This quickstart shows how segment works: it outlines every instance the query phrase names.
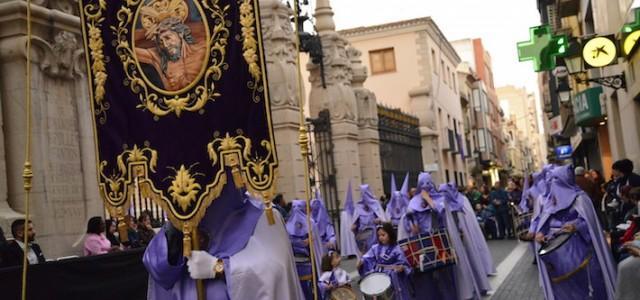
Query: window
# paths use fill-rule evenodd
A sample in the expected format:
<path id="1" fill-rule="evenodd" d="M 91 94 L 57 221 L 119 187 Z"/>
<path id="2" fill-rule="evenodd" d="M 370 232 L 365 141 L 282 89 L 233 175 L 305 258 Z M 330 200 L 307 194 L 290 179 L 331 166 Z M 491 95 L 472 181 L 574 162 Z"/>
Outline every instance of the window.
<path id="1" fill-rule="evenodd" d="M 474 110 L 478 112 L 482 111 L 481 110 L 481 94 L 479 89 L 474 89 L 473 92 L 473 100 Z"/>
<path id="2" fill-rule="evenodd" d="M 452 86 L 453 84 L 454 93 L 457 93 L 457 89 L 456 80 L 455 73 L 452 73 Z"/>
<path id="3" fill-rule="evenodd" d="M 439 73 L 437 72 L 436 57 L 436 53 L 434 49 L 431 49 L 431 58 L 432 66 L 434 74 L 435 74 Z"/>
<path id="4" fill-rule="evenodd" d="M 449 66 L 447 66 L 446 69 L 447 71 L 446 76 L 451 76 L 450 70 Z M 449 83 L 451 83 L 451 77 L 449 79 Z"/>
<path id="5" fill-rule="evenodd" d="M 441 75 L 442 79 L 445 84 L 447 83 L 446 76 L 447 78 L 447 74 L 445 72 L 445 67 L 444 62 L 443 60 L 439 61 L 441 62 Z"/>
<path id="6" fill-rule="evenodd" d="M 385 49 L 369 51 L 369 55 L 372 74 L 376 74 L 392 72 L 396 71 L 394 48 L 389 48 Z"/>
<path id="7" fill-rule="evenodd" d="M 450 182 L 450 178 L 449 171 L 447 168 L 445 171 L 446 178 L 446 182 Z"/>
<path id="8" fill-rule="evenodd" d="M 458 172 L 456 171 L 453 172 L 454 178 L 456 185 L 459 185 L 458 178 Z"/>

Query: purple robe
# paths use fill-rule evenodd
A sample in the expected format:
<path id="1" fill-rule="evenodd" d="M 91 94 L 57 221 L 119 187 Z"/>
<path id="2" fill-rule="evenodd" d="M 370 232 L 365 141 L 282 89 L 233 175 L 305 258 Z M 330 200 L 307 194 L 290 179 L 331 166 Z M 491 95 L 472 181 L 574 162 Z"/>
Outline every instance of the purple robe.
<path id="1" fill-rule="evenodd" d="M 295 256 L 296 267 L 303 293 L 307 300 L 313 299 L 313 284 L 315 284 L 312 279 L 313 268 L 312 263 L 315 263 L 316 275 L 318 279 L 320 275 L 321 260 L 323 253 L 323 249 L 316 225 L 312 222 L 312 230 L 313 240 L 311 244 L 314 251 L 314 259 L 311 259 L 310 246 L 305 242 L 309 237 L 309 232 L 307 223 L 306 204 L 305 200 L 293 200 L 290 214 L 285 225 L 290 238 L 294 256 Z"/>
<path id="2" fill-rule="evenodd" d="M 209 245 L 203 245 L 203 249 L 224 261 L 225 269 L 224 280 L 216 279 L 204 280 L 207 299 L 302 299 L 300 287 L 296 283 L 296 278 L 292 252 L 289 247 L 282 247 L 282 243 L 287 241 L 281 217 L 276 217 L 276 225 L 268 225 L 263 210 L 262 204 L 236 189 L 233 184 L 225 184 L 221 195 L 207 210 L 199 226 L 200 230 L 209 237 Z M 178 252 L 180 257 L 175 257 L 175 261 L 169 262 L 169 247 L 166 231 L 163 227 L 146 248 L 143 261 L 150 275 L 148 298 L 157 300 L 172 299 L 196 299 L 195 281 L 189 276 L 186 265 L 186 259 L 182 257 L 181 248 Z M 182 246 L 182 234 L 177 239 L 177 245 Z M 272 279 L 276 274 L 281 277 L 277 281 Z M 250 288 L 241 288 L 250 283 Z"/>
<path id="3" fill-rule="evenodd" d="M 467 227 L 461 224 L 465 221 L 463 209 L 465 199 L 456 196 L 458 190 L 448 184 L 441 184 L 440 191 L 443 196 L 438 201 L 443 201 L 445 205 L 446 226 L 451 244 L 457 256 L 457 264 L 454 266 L 456 278 L 458 297 L 460 299 L 480 299 L 482 295 L 491 290 L 486 273 L 481 261 L 477 258 L 473 252 L 473 246 L 469 240 L 464 238 L 470 234 L 464 231 Z"/>
<path id="4" fill-rule="evenodd" d="M 460 272 L 473 275 L 475 289 L 474 296 L 483 295 L 492 290 L 487 276 L 492 273 L 496 273 L 488 247 L 485 241 L 474 213 L 466 197 L 459 193 L 454 183 L 440 185 L 440 190 L 446 197 L 447 203 L 446 207 L 450 212 L 456 226 L 461 234 L 460 238 L 463 246 L 470 270 L 465 270 L 466 266 L 460 263 L 461 268 Z M 467 275 L 460 275 L 460 279 Z M 464 258 L 458 261 L 462 262 Z"/>
<path id="5" fill-rule="evenodd" d="M 353 225 L 355 225 L 355 231 L 356 241 L 359 250 L 362 254 L 366 253 L 371 246 L 377 242 L 376 229 L 377 227 L 376 220 L 382 221 L 386 221 L 386 216 L 382 207 L 371 191 L 369 185 L 365 184 L 361 186 L 361 200 L 357 203 L 353 219 Z"/>
<path id="6" fill-rule="evenodd" d="M 590 199 L 575 183 L 574 171 L 571 166 L 555 167 L 551 175 L 549 194 L 543 205 L 536 231 L 543 234 L 550 239 L 560 231 L 562 226 L 566 224 L 574 224 L 577 229 L 572 238 L 559 250 L 566 251 L 567 255 L 561 252 L 562 257 L 541 257 L 537 253 L 539 273 L 546 300 L 581 299 L 588 299 L 590 295 L 595 299 L 603 299 L 613 300 L 616 277 L 615 265 L 599 224 L 598 219 Z M 572 269 L 574 259 L 582 260 L 582 256 L 578 253 L 590 253 L 591 257 L 586 266 L 569 277 L 556 283 L 552 282 L 552 278 L 559 277 L 554 271 L 559 270 Z M 549 264 L 555 268 L 548 268 Z M 542 247 L 537 245 L 538 250 Z"/>
<path id="7" fill-rule="evenodd" d="M 401 240 L 414 235 L 411 231 L 411 225 L 417 225 L 420 233 L 431 233 L 434 225 L 439 228 L 445 227 L 449 224 L 452 224 L 447 215 L 445 209 L 444 196 L 437 191 L 429 173 L 421 173 L 418 178 L 417 191 L 416 195 L 410 200 L 407 212 L 402 218 L 398 230 L 398 239 Z M 465 291 L 470 290 L 469 285 L 473 280 L 468 280 L 461 285 L 456 277 L 456 267 L 446 267 L 434 271 L 424 272 L 416 272 L 411 276 L 411 280 L 414 291 L 414 295 L 415 299 L 434 299 L 449 300 L 460 299 L 458 295 L 458 289 Z M 426 190 L 434 202 L 435 208 L 431 208 L 423 199 L 421 193 Z M 455 252 L 465 251 L 461 248 L 456 249 L 454 244 Z M 453 245 L 455 241 L 450 241 Z"/>
<path id="8" fill-rule="evenodd" d="M 323 247 L 323 255 L 327 253 L 330 250 L 336 250 L 336 235 L 334 227 L 331 221 L 326 208 L 323 203 L 322 199 L 317 192 L 316 198 L 312 200 L 311 205 L 312 215 L 312 219 L 316 225 L 318 232 L 319 236 L 321 239 Z"/>
<path id="9" fill-rule="evenodd" d="M 344 208 L 341 212 L 340 217 L 340 247 L 341 255 L 346 256 L 356 255 L 360 256 L 357 246 L 354 233 L 351 229 L 351 225 L 353 224 L 353 219 L 354 209 L 351 182 L 349 181 L 348 187 L 346 192 Z"/>
<path id="10" fill-rule="evenodd" d="M 392 286 L 393 286 L 395 299 L 400 300 L 410 300 L 412 299 L 409 287 L 409 275 L 411 274 L 412 270 L 404 254 L 398 246 L 399 245 L 388 245 L 374 244 L 362 258 L 363 263 L 360 272 L 362 277 L 372 272 L 382 272 L 388 275 L 391 279 Z M 403 271 L 399 272 L 383 266 L 392 266 L 403 266 Z"/>
<path id="11" fill-rule="evenodd" d="M 550 184 L 551 172 L 555 166 L 550 164 L 544 166 L 542 170 L 536 178 L 534 174 L 534 183 L 531 190 L 531 194 L 534 198 L 534 202 L 533 211 L 531 222 L 529 229 L 530 232 L 535 232 L 539 222 L 542 209 L 544 202 L 550 191 Z"/>
<path id="12" fill-rule="evenodd" d="M 406 213 L 407 205 L 409 203 L 405 203 L 405 199 L 400 191 L 393 191 L 390 201 L 387 205 L 386 212 L 388 218 L 393 226 L 397 227 L 399 223 L 402 216 Z"/>

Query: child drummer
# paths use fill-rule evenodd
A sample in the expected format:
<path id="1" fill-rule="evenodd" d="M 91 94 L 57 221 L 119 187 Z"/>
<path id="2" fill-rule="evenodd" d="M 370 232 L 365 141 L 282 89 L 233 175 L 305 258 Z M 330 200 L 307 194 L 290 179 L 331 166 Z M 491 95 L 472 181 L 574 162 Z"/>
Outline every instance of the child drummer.
<path id="1" fill-rule="evenodd" d="M 381 272 L 387 274 L 390 278 L 395 291 L 396 299 L 403 300 L 408 300 L 413 298 L 410 296 L 408 276 L 411 274 L 412 270 L 403 252 L 397 244 L 396 233 L 391 223 L 383 223 L 377 230 L 378 243 L 373 245 L 358 263 L 358 268 L 362 276 L 372 272 Z"/>
<path id="2" fill-rule="evenodd" d="M 337 288 L 349 286 L 350 279 L 348 273 L 343 269 L 339 267 L 341 260 L 340 252 L 334 251 L 330 251 L 327 255 L 323 256 L 321 266 L 322 273 L 319 279 L 318 285 L 323 299 L 327 300 L 331 298 L 331 293 Z"/>

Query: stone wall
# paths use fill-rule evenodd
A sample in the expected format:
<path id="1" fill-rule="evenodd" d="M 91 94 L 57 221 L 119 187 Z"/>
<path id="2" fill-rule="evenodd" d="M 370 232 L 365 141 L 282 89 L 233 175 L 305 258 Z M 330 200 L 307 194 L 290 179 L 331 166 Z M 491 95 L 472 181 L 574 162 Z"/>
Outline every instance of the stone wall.
<path id="1" fill-rule="evenodd" d="M 98 195 L 92 123 L 86 79 L 82 39 L 75 1 L 34 1 L 32 8 L 32 62 L 30 66 L 26 65 L 26 3 L 22 1 L 0 1 L 0 90 L 3 130 L 0 136 L 4 152 L 0 159 L 6 161 L 6 169 L 0 168 L 0 176 L 7 179 L 7 186 L 4 190 L 0 184 L 0 223 L 7 231 L 9 222 L 24 213 L 24 193 L 22 179 L 26 137 L 30 137 L 32 145 L 33 185 L 30 210 L 38 240 L 48 258 L 81 253 L 81 248 L 72 246 L 86 229 L 86 220 L 91 216 L 103 214 L 103 207 Z M 26 131 L 25 90 L 26 86 L 25 73 L 27 67 L 31 67 L 32 129 L 28 136 Z"/>

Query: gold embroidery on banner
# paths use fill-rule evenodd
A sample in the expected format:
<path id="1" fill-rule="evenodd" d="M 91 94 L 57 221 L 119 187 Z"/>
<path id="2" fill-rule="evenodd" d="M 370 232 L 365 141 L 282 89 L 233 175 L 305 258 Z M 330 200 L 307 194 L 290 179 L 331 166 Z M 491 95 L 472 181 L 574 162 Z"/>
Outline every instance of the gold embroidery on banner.
<path id="1" fill-rule="evenodd" d="M 273 186 L 273 182 L 275 170 L 275 165 L 272 146 L 270 142 L 266 140 L 262 140 L 260 144 L 266 152 L 265 156 L 252 155 L 252 144 L 250 139 L 241 135 L 233 137 L 228 133 L 223 137 L 217 137 L 207 145 L 207 151 L 211 160 L 213 165 L 220 163 L 221 170 L 225 167 L 238 168 L 243 171 L 244 182 L 248 183 L 247 189 L 253 193 L 262 195 L 266 191 L 270 190 Z M 220 157 L 225 157 L 221 161 Z"/>
<path id="2" fill-rule="evenodd" d="M 201 175 L 204 176 L 204 174 L 198 173 L 191 175 L 191 167 L 187 169 L 183 164 L 177 171 L 175 168 L 169 167 L 175 172 L 175 176 L 170 177 L 172 179 L 171 185 L 168 190 L 173 200 L 173 202 L 178 204 L 183 211 L 187 211 L 188 207 L 195 201 L 197 196 L 201 189 L 201 185 L 195 182 L 195 176 Z"/>
<path id="3" fill-rule="evenodd" d="M 84 7 L 84 12 L 87 17 L 88 22 L 88 46 L 90 50 L 90 54 L 92 61 L 91 66 L 91 70 L 93 77 L 93 83 L 95 86 L 94 96 L 95 102 L 95 109 L 94 113 L 98 116 L 100 124 L 104 124 L 106 121 L 106 112 L 110 107 L 109 103 L 104 101 L 105 91 L 105 87 L 104 86 L 107 79 L 105 56 L 103 51 L 104 43 L 102 38 L 101 23 L 106 19 L 102 16 L 102 12 L 106 9 L 106 0 L 99 0 L 97 6 L 93 4 L 89 4 Z"/>
<path id="4" fill-rule="evenodd" d="M 253 80 L 253 81 L 248 82 L 247 86 L 253 90 L 252 98 L 255 103 L 258 103 L 261 99 L 260 95 L 256 92 L 262 92 L 262 82 L 261 80 L 262 76 L 260 67 L 258 65 L 258 43 L 255 36 L 255 28 L 254 24 L 256 20 L 253 9 L 252 0 L 242 0 L 240 4 L 240 23 L 242 27 L 243 51 L 243 56 L 248 66 L 248 70 Z"/>
<path id="5" fill-rule="evenodd" d="M 216 90 L 215 82 L 221 78 L 224 70 L 228 69 L 228 65 L 225 61 L 226 48 L 228 41 L 230 21 L 226 19 L 229 11 L 229 5 L 220 8 L 219 0 L 212 0 L 200 2 L 193 2 L 200 10 L 200 4 L 209 14 L 210 20 L 206 19 L 206 14 L 202 13 L 207 39 L 208 59 L 203 63 L 204 73 L 200 75 L 189 86 L 177 91 L 168 91 L 159 89 L 148 82 L 139 65 L 132 45 L 135 32 L 131 30 L 135 24 L 138 13 L 143 13 L 142 26 L 152 31 L 156 29 L 159 18 L 176 17 L 183 20 L 186 15 L 185 0 L 160 0 L 145 4 L 143 0 L 128 0 L 117 12 L 118 25 L 110 27 L 116 37 L 116 52 L 122 62 L 126 79 L 124 83 L 137 95 L 140 102 L 136 107 L 150 112 L 156 117 L 161 117 L 173 113 L 179 117 L 183 111 L 194 112 L 200 112 L 208 101 L 212 101 L 221 96 Z M 203 77 L 204 76 L 203 84 L 190 88 Z M 139 5 L 144 5 L 134 13 L 131 9 Z M 213 24 L 213 28 L 209 30 L 209 24 Z"/>
<path id="6" fill-rule="evenodd" d="M 125 209 L 128 207 L 130 198 L 133 193 L 133 188 L 128 188 L 128 186 L 133 185 L 135 180 L 139 178 L 147 179 L 148 170 L 154 172 L 157 164 L 157 151 L 147 147 L 143 148 L 139 148 L 135 144 L 133 149 L 125 151 L 117 156 L 117 172 L 107 175 L 104 171 L 108 164 L 108 161 L 102 161 L 99 165 L 99 172 L 101 179 L 100 186 L 100 190 L 106 200 L 113 206 L 120 206 L 124 205 Z"/>

